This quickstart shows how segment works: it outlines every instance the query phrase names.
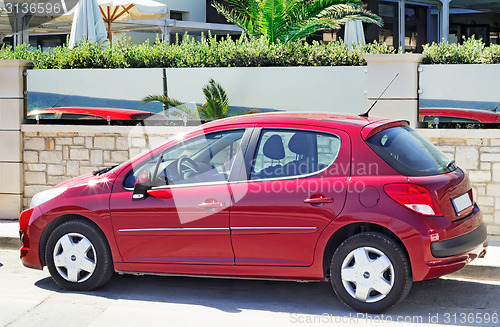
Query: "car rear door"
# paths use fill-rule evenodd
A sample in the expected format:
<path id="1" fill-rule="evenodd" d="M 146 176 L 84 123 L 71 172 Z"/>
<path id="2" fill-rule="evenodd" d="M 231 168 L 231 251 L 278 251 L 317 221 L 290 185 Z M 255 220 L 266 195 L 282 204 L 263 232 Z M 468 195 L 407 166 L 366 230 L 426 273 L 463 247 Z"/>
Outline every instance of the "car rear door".
<path id="1" fill-rule="evenodd" d="M 349 135 L 343 131 L 317 127 L 299 125 L 285 128 L 273 126 L 263 126 L 255 129 L 246 154 L 246 180 L 233 184 L 233 204 L 230 215 L 231 239 L 237 265 L 260 265 L 307 266 L 312 264 L 315 247 L 322 230 L 341 212 L 345 201 L 351 165 L 351 152 Z"/>

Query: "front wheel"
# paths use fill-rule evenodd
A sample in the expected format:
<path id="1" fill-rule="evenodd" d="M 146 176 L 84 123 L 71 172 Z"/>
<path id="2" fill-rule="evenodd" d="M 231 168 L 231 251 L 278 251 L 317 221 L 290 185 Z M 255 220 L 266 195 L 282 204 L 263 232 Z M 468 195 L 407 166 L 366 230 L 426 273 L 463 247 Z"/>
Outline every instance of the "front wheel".
<path id="1" fill-rule="evenodd" d="M 83 220 L 74 220 L 62 224 L 55 229 L 48 238 L 45 253 L 48 269 L 54 281 L 60 286 L 68 290 L 81 291 L 87 291 L 95 289 L 105 284 L 110 278 L 113 272 L 112 257 L 105 237 L 101 231 L 92 224 Z"/>
<path id="2" fill-rule="evenodd" d="M 360 312 L 379 313 L 386 310 L 405 298 L 410 290 L 412 282 L 409 262 L 402 248 L 389 237 L 381 233 L 373 232 L 366 232 L 351 236 L 342 243 L 335 252 L 332 258 L 330 268 L 330 280 L 333 288 L 340 300 L 348 306 Z"/>

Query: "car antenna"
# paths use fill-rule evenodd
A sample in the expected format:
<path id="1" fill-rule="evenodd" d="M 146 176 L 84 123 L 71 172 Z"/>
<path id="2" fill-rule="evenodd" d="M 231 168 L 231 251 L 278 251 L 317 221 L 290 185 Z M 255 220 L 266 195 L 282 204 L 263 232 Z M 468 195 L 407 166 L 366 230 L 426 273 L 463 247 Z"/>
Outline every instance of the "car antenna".
<path id="1" fill-rule="evenodd" d="M 488 110 L 492 112 L 497 112 L 497 109 L 500 105 L 500 103 L 498 103 L 494 108 Z"/>
<path id="2" fill-rule="evenodd" d="M 50 107 L 52 108 L 56 107 L 59 103 L 66 99 L 72 92 L 69 93 L 62 98 L 58 101 L 52 106 Z"/>
<path id="3" fill-rule="evenodd" d="M 385 93 L 387 90 L 392 84 L 399 75 L 401 73 L 397 73 L 390 83 L 387 86 L 376 100 L 365 113 L 362 113 L 358 115 L 361 117 L 368 117 L 369 115 L 369 113 L 372 109 L 377 103 L 380 99 Z"/>

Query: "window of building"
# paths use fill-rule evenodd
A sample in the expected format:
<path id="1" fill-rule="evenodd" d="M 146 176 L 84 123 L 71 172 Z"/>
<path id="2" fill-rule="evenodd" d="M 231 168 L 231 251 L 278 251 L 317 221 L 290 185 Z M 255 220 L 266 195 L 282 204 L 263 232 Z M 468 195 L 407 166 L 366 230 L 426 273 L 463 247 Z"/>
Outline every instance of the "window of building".
<path id="1" fill-rule="evenodd" d="M 178 11 L 172 11 L 174 10 L 170 11 L 170 19 L 172 19 L 182 21 L 183 19 L 183 13 Z"/>

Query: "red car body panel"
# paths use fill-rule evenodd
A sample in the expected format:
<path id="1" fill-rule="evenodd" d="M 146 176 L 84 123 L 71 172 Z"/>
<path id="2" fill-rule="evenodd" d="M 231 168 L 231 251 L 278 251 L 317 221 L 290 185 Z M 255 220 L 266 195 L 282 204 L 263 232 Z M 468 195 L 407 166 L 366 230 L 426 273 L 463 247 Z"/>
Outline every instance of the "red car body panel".
<path id="1" fill-rule="evenodd" d="M 482 123 L 500 123 L 500 113 L 493 111 L 473 109 L 451 108 L 419 108 L 419 115 L 422 116 L 446 117 L 459 120 L 461 119 L 465 119 Z"/>
<path id="2" fill-rule="evenodd" d="M 470 191 L 469 181 L 460 168 L 448 174 L 422 177 L 407 177 L 398 173 L 375 153 L 364 141 L 362 133 L 403 123 L 384 119 L 330 114 L 273 114 L 239 116 L 206 124 L 180 137 L 169 140 L 163 145 L 101 176 L 88 175 L 63 184 L 69 189 L 57 198 L 20 214 L 20 227 L 24 234 L 21 258 L 25 266 L 43 267 L 43 249 L 39 242 L 47 237 L 47 227 L 75 213 L 92 221 L 103 231 L 110 245 L 115 270 L 120 272 L 245 277 L 304 280 L 322 280 L 326 278 L 324 261 L 329 241 L 344 230 L 360 224 L 374 226 L 385 230 L 404 247 L 411 264 L 413 281 L 437 277 L 457 270 L 486 250 L 487 242 L 463 253 L 442 258 L 433 257 L 431 250 L 432 237 L 438 235 L 440 241 L 463 235 L 481 226 L 482 218 L 477 204 L 465 217 L 457 217 L 448 199 Z M 122 184 L 130 169 L 144 160 L 179 142 L 206 133 L 230 129 L 267 128 L 275 129 L 310 130 L 338 135 L 342 140 L 341 150 L 334 164 L 316 174 L 299 178 L 276 180 L 242 180 L 212 185 L 171 187 L 156 191 L 158 196 L 132 202 L 132 190 L 123 188 Z M 410 183 L 424 185 L 436 197 L 444 216 L 424 216 L 400 205 L 385 193 L 384 186 L 389 183 Z M 222 202 L 221 210 L 209 215 L 201 203 Z M 331 202 L 316 204 L 305 203 L 304 200 L 319 197 L 332 198 Z M 337 185 L 326 189 L 320 185 Z M 271 194 L 264 192 L 265 188 L 271 190 Z"/>
<path id="3" fill-rule="evenodd" d="M 60 113 L 75 114 L 82 114 L 94 116 L 99 117 L 106 120 L 109 115 L 110 120 L 134 120 L 133 115 L 139 115 L 143 117 L 146 115 L 162 117 L 164 116 L 156 113 L 155 113 L 132 109 L 112 108 L 84 107 L 58 107 L 56 108 L 50 108 L 38 109 L 28 112 L 28 117 L 36 117 L 37 115 L 50 114 Z"/>

